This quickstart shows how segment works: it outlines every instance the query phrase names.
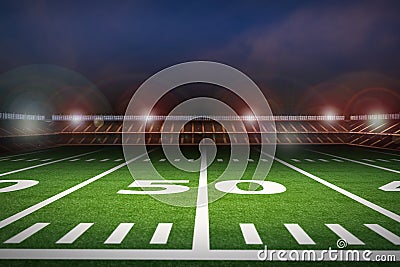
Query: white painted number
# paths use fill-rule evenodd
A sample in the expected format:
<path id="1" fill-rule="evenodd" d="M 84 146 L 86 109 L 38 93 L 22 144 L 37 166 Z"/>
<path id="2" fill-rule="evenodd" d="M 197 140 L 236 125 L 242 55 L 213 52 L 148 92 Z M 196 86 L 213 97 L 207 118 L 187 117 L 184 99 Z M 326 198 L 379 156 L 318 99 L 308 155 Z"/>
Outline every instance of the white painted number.
<path id="1" fill-rule="evenodd" d="M 39 183 L 38 181 L 32 180 L 0 180 L 0 183 L 15 183 L 11 185 L 3 188 L 0 188 L 0 193 L 10 192 L 25 189 L 31 187 Z"/>
<path id="2" fill-rule="evenodd" d="M 385 185 L 380 187 L 379 189 L 383 190 L 384 191 L 391 192 L 400 191 L 400 181 L 395 181 L 391 182 Z"/>
<path id="3" fill-rule="evenodd" d="M 189 183 L 189 180 L 137 180 L 130 184 L 129 187 L 134 188 L 151 188 L 162 189 L 160 190 L 151 190 L 145 191 L 133 190 L 119 190 L 118 193 L 121 194 L 153 194 L 151 195 L 160 194 L 166 194 L 181 193 L 189 190 L 189 186 L 177 185 L 174 183 Z"/>
<path id="4" fill-rule="evenodd" d="M 222 192 L 238 194 L 276 194 L 281 193 L 286 191 L 286 187 L 278 183 L 269 181 L 253 180 L 228 180 L 226 181 L 222 181 L 215 184 L 215 188 Z M 246 190 L 239 189 L 237 185 L 240 183 L 254 183 L 260 185 L 263 189 L 258 191 Z"/>

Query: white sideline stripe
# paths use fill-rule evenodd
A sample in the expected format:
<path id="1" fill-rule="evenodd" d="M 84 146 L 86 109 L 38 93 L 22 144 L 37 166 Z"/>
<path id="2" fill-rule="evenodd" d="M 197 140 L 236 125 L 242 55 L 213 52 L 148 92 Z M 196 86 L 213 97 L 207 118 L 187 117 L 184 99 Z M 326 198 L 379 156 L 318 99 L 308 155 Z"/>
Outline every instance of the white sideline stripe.
<path id="1" fill-rule="evenodd" d="M 120 158 L 113 161 L 117 162 L 122 161 L 124 159 Z"/>
<path id="2" fill-rule="evenodd" d="M 162 162 L 167 161 L 165 160 L 167 159 L 163 158 L 158 161 Z"/>
<path id="3" fill-rule="evenodd" d="M 48 158 L 48 159 L 39 160 L 42 162 L 44 162 L 52 160 L 52 158 Z"/>
<path id="4" fill-rule="evenodd" d="M 330 188 L 356 201 L 363 205 L 372 209 L 398 222 L 400 222 L 400 215 L 399 215 L 384 208 L 371 202 L 356 195 L 322 179 L 301 169 L 282 160 L 275 157 L 274 159 L 278 162 L 304 175 Z M 263 153 L 267 156 L 271 157 L 270 155 Z"/>
<path id="5" fill-rule="evenodd" d="M 167 244 L 171 229 L 173 224 L 171 223 L 159 223 L 150 242 L 150 244 Z"/>
<path id="6" fill-rule="evenodd" d="M 149 162 L 150 160 L 148 157 L 147 159 L 143 159 L 143 162 Z"/>
<path id="7" fill-rule="evenodd" d="M 300 245 L 315 245 L 315 243 L 307 233 L 297 224 L 284 224 L 287 229 L 290 233 Z"/>
<path id="8" fill-rule="evenodd" d="M 105 159 L 100 160 L 100 162 L 105 162 L 110 160 L 107 158 Z"/>
<path id="9" fill-rule="evenodd" d="M 77 159 L 72 159 L 68 161 L 73 162 L 80 160 L 80 158 L 75 158 Z"/>
<path id="10" fill-rule="evenodd" d="M 248 162 L 254 162 L 254 160 L 252 159 L 247 159 Z"/>
<path id="11" fill-rule="evenodd" d="M 300 160 L 296 159 L 290 159 L 295 162 L 300 162 Z"/>
<path id="12" fill-rule="evenodd" d="M 30 162 L 34 161 L 39 160 L 39 158 L 35 158 L 33 159 L 27 160 L 25 161 Z"/>
<path id="13" fill-rule="evenodd" d="M 366 159 L 362 159 L 362 160 L 370 162 L 376 162 L 374 160 Z"/>
<path id="14" fill-rule="evenodd" d="M 79 157 L 97 152 L 101 150 L 97 150 L 95 151 L 89 152 L 65 158 L 53 161 L 47 162 L 32 166 L 7 172 L 3 173 L 0 174 L 0 177 L 7 175 L 24 171 L 40 167 L 64 161 L 74 158 Z"/>
<path id="15" fill-rule="evenodd" d="M 89 159 L 85 161 L 87 162 L 90 162 L 96 160 L 92 158 L 93 159 Z"/>
<path id="16" fill-rule="evenodd" d="M 218 162 L 223 162 L 223 159 L 218 158 L 217 161 Z"/>
<path id="17" fill-rule="evenodd" d="M 178 162 L 180 161 L 180 159 L 176 159 L 173 161 Z"/>
<path id="18" fill-rule="evenodd" d="M 389 160 L 381 159 L 377 159 L 378 161 L 385 162 L 391 162 Z"/>
<path id="19" fill-rule="evenodd" d="M 233 159 L 234 162 L 238 162 L 240 160 L 236 159 Z"/>
<path id="20" fill-rule="evenodd" d="M 195 160 L 193 159 L 188 159 L 189 162 L 193 162 Z"/>
<path id="21" fill-rule="evenodd" d="M 134 223 L 120 223 L 117 227 L 107 239 L 104 243 L 105 244 L 118 244 L 122 243 L 122 242 L 134 225 Z"/>
<path id="22" fill-rule="evenodd" d="M 367 227 L 376 233 L 381 236 L 395 245 L 400 245 L 400 237 L 383 227 L 378 224 L 363 224 Z"/>
<path id="23" fill-rule="evenodd" d="M 242 224 L 241 222 L 240 226 L 242 233 L 244 239 L 246 244 L 262 244 L 262 241 L 254 225 L 255 224 Z"/>
<path id="24" fill-rule="evenodd" d="M 400 162 L 400 159 L 392 159 L 390 160 Z"/>
<path id="25" fill-rule="evenodd" d="M 366 166 L 370 166 L 371 167 L 388 171 L 400 174 L 400 171 L 395 170 L 379 166 L 363 162 L 355 160 L 342 157 L 330 154 L 317 151 L 313 150 L 310 150 L 316 153 L 327 155 L 333 157 L 339 158 L 343 160 L 349 161 L 355 163 L 361 164 Z"/>
<path id="26" fill-rule="evenodd" d="M 24 160 L 24 158 L 19 158 L 21 159 L 16 159 L 10 161 L 16 162 Z"/>
<path id="27" fill-rule="evenodd" d="M 337 159 L 330 159 L 333 161 L 340 162 L 345 162 L 343 160 Z"/>
<path id="28" fill-rule="evenodd" d="M 33 225 L 14 236 L 4 242 L 4 243 L 9 244 L 17 244 L 22 242 L 42 229 L 48 225 L 50 224 L 48 223 L 37 223 Z"/>
<path id="29" fill-rule="evenodd" d="M 74 242 L 83 234 L 94 224 L 92 223 L 80 223 L 76 226 L 70 231 L 60 239 L 55 243 L 57 244 L 71 244 Z"/>
<path id="30" fill-rule="evenodd" d="M 51 197 L 28 208 L 9 217 L 1 221 L 0 222 L 0 229 L 40 209 L 72 193 L 77 190 L 82 188 L 99 179 L 125 166 L 135 160 L 147 154 L 148 153 L 144 153 L 128 161 L 114 167 L 87 180 Z M 150 153 L 156 149 L 153 149 L 148 152 Z"/>
<path id="31" fill-rule="evenodd" d="M 323 159 L 319 159 L 319 161 L 326 162 L 330 162 L 327 160 Z"/>
<path id="32" fill-rule="evenodd" d="M 363 242 L 339 224 L 324 224 L 332 231 L 341 239 L 345 240 L 347 244 L 354 245 L 365 245 L 365 243 Z"/>
<path id="33" fill-rule="evenodd" d="M 306 161 L 311 162 L 316 162 L 314 160 L 310 159 L 305 159 Z"/>
<path id="34" fill-rule="evenodd" d="M 268 160 L 264 158 L 261 158 L 261 161 L 266 162 L 268 162 Z"/>
<path id="35" fill-rule="evenodd" d="M 206 253 L 199 253 L 195 251 L 187 249 L 116 249 L 111 249 L 0 249 L 0 259 L 23 259 L 34 260 L 38 259 L 47 260 L 171 260 L 175 261 L 180 260 L 217 260 L 221 261 L 234 260 L 243 260 L 260 262 L 259 255 L 264 256 L 264 250 L 211 250 Z M 370 259 L 375 259 L 379 256 L 385 256 L 394 255 L 396 261 L 400 261 L 400 250 L 371 250 Z M 320 259 L 324 261 L 337 262 L 337 257 L 330 256 L 327 250 L 313 250 L 316 255 L 315 259 Z M 274 251 L 268 250 L 268 261 L 282 261 L 281 255 Z M 298 255 L 302 255 L 310 250 L 281 250 L 284 255 L 289 255 L 295 251 Z M 357 252 L 361 256 L 366 250 L 341 250 L 344 254 Z"/>
<path id="36" fill-rule="evenodd" d="M 208 193 L 207 170 L 207 158 L 206 151 L 203 151 L 201 159 L 200 174 L 199 178 L 198 193 L 196 205 L 196 211 L 194 229 L 193 241 L 192 246 L 192 250 L 201 253 L 205 253 L 210 251 L 209 225 L 208 199 Z"/>

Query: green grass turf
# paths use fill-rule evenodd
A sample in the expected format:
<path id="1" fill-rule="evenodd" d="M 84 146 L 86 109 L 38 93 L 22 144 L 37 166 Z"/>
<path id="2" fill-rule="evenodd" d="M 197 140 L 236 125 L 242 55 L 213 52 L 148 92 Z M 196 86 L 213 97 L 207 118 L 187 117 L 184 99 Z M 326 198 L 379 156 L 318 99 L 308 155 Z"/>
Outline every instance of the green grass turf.
<path id="1" fill-rule="evenodd" d="M 240 230 L 239 223 L 254 223 L 264 243 L 272 249 L 325 249 L 336 246 L 337 236 L 326 227 L 324 223 L 338 223 L 365 242 L 366 246 L 348 246 L 349 249 L 366 249 L 395 250 L 399 248 L 362 225 L 366 223 L 377 223 L 399 235 L 400 228 L 398 223 L 275 161 L 267 179 L 283 184 L 287 188 L 287 192 L 271 195 L 246 195 L 228 194 L 209 205 L 211 249 L 262 249 L 262 245 L 246 245 Z M 191 249 L 195 214 L 195 208 L 176 207 L 161 203 L 149 195 L 125 195 L 117 194 L 118 190 L 126 189 L 133 180 L 126 166 L 85 187 L 0 230 L 0 243 L 37 222 L 50 222 L 50 225 L 20 244 L 0 244 L 0 248 L 117 248 Z M 400 192 L 383 192 L 377 188 L 400 177 L 397 174 L 349 162 L 306 162 L 302 159 L 330 159 L 330 157 L 314 153 L 311 149 L 359 160 L 365 158 L 393 159 L 399 156 L 381 154 L 363 148 L 327 146 L 297 147 L 279 147 L 277 156 L 283 160 L 394 212 L 399 213 Z M 73 162 L 66 161 L 1 177 L 2 180 L 13 179 L 31 179 L 40 181 L 38 185 L 24 190 L 0 194 L 1 209 L 0 219 L 6 218 L 22 210 L 111 168 L 121 163 L 112 161 L 122 157 L 121 148 L 114 147 L 104 149 L 97 153 L 81 157 L 79 161 Z M 178 170 L 167 162 L 158 162 L 163 156 L 160 149 L 150 154 L 154 165 L 166 179 L 187 179 L 194 194 L 176 194 L 176 198 L 195 198 L 199 172 L 188 173 Z M 62 263 L 66 265 L 84 265 L 135 264 L 144 265 L 144 261 L 83 261 L 0 261 L 0 265 L 38 264 L 50 265 Z M 91 147 L 69 147 L 24 156 L 20 158 L 60 158 L 95 150 Z M 103 243 L 118 224 L 131 221 L 136 224 L 121 245 L 104 245 Z M 317 244 L 310 246 L 298 245 L 285 228 L 283 223 L 297 223 L 308 233 Z M 83 222 L 94 222 L 93 226 L 72 245 L 54 243 L 76 225 Z M 158 223 L 174 223 L 167 245 L 150 245 L 149 242 Z M 218 178 L 226 166 L 229 156 L 229 150 L 221 147 L 216 158 L 224 158 L 223 162 L 214 162 L 208 169 L 208 180 L 212 181 Z M 0 166 L 2 172 L 39 164 L 38 162 L 22 162 L 1 161 Z M 250 162 L 242 180 L 250 179 L 258 162 Z M 393 162 L 376 162 L 372 164 L 398 170 L 400 164 Z M 189 158 L 195 158 L 199 155 L 197 149 L 186 147 L 183 152 Z M 259 265 L 254 262 L 238 262 L 226 261 L 226 265 Z M 164 262 L 150 261 L 145 265 L 153 266 L 164 265 Z M 260 154 L 254 148 L 251 157 L 256 160 Z M 209 194 L 216 193 L 214 188 L 210 185 Z M 293 158 L 301 159 L 300 163 L 290 161 Z M 111 158 L 106 162 L 98 162 L 104 158 Z M 92 162 L 85 162 L 90 158 L 97 158 Z M 212 263 L 217 267 L 224 263 Z M 175 262 L 165 262 L 175 266 Z M 150 163 L 142 162 L 143 167 Z M 206 262 L 196 262 L 200 265 Z M 278 266 L 282 263 L 273 263 Z"/>

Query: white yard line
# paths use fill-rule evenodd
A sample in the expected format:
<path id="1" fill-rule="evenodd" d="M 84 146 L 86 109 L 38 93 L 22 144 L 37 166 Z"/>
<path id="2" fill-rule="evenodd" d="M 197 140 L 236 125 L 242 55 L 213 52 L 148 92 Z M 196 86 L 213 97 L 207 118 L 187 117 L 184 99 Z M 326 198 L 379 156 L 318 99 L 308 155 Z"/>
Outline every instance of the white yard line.
<path id="1" fill-rule="evenodd" d="M 1 221 L 0 222 L 0 229 L 20 219 L 25 217 L 30 214 L 68 195 L 82 188 L 103 177 L 123 167 L 137 159 L 143 157 L 148 153 L 144 153 L 128 161 L 114 167 L 104 172 L 89 179 L 70 188 L 49 198 L 30 207 L 7 218 Z M 150 154 L 154 149 L 149 151 Z"/>
<path id="2" fill-rule="evenodd" d="M 278 162 L 304 175 L 330 188 L 356 201 L 363 205 L 372 209 L 378 212 L 383 215 L 388 217 L 396 221 L 396 222 L 400 222 L 400 215 L 399 215 L 380 206 L 360 197 L 350 192 L 335 185 L 301 169 L 289 163 L 275 157 L 274 159 Z M 264 154 L 272 158 L 272 156 L 265 153 L 262 154 Z"/>
<path id="3" fill-rule="evenodd" d="M 96 153 L 97 152 L 101 150 L 97 150 L 95 151 L 89 152 L 65 158 L 53 161 L 47 162 L 32 166 L 27 167 L 20 169 L 15 170 L 3 173 L 0 174 L 0 177 L 7 175 L 16 173 L 32 169 L 48 165 L 71 159 L 78 157 L 84 156 L 90 154 Z"/>
<path id="4" fill-rule="evenodd" d="M 363 242 L 355 236 L 342 226 L 338 224 L 324 224 L 341 239 L 345 240 L 347 244 L 354 245 L 365 245 L 364 242 Z"/>
<path id="5" fill-rule="evenodd" d="M 40 153 L 47 152 L 48 150 L 57 149 L 55 148 L 48 148 L 50 149 L 46 149 L 35 151 L 24 153 L 7 156 L 4 156 L 0 157 L 0 159 L 7 159 L 20 156 L 35 154 Z"/>
<path id="6" fill-rule="evenodd" d="M 293 237 L 297 242 L 298 244 L 303 245 L 315 245 L 315 243 L 307 233 L 297 224 L 284 224 L 287 229 Z"/>
<path id="7" fill-rule="evenodd" d="M 93 224 L 94 223 L 80 223 L 76 226 L 61 238 L 55 243 L 57 244 L 71 244 L 73 243 L 90 228 Z"/>
<path id="8" fill-rule="evenodd" d="M 22 242 L 42 229 L 48 225 L 50 224 L 48 223 L 37 223 L 33 225 L 14 236 L 9 239 L 3 243 L 9 244 L 7 243 L 16 244 L 17 244 Z"/>
<path id="9" fill-rule="evenodd" d="M 316 153 L 325 155 L 338 158 L 344 160 L 359 164 L 375 168 L 380 169 L 387 171 L 396 173 L 400 173 L 400 171 L 391 169 L 384 167 L 379 166 L 372 164 L 359 161 L 335 155 L 322 152 L 321 152 L 314 150 L 309 150 Z"/>
<path id="10" fill-rule="evenodd" d="M 254 224 L 245 223 L 241 223 L 240 226 L 242 234 L 246 244 L 263 244 L 263 243 L 254 225 Z"/>
<path id="11" fill-rule="evenodd" d="M 203 151 L 201 161 L 197 200 L 195 221 L 194 228 L 194 234 L 193 239 L 192 250 L 200 253 L 204 253 L 209 252 L 210 248 L 209 227 L 208 197 L 207 168 L 207 158 L 206 151 Z"/>
<path id="12" fill-rule="evenodd" d="M 167 244 L 171 229 L 172 229 L 173 224 L 171 223 L 159 223 L 154 233 L 150 242 L 150 244 Z"/>
<path id="13" fill-rule="evenodd" d="M 120 244 L 125 238 L 134 225 L 134 223 L 120 223 L 117 227 L 107 239 L 104 243 L 105 244 Z"/>

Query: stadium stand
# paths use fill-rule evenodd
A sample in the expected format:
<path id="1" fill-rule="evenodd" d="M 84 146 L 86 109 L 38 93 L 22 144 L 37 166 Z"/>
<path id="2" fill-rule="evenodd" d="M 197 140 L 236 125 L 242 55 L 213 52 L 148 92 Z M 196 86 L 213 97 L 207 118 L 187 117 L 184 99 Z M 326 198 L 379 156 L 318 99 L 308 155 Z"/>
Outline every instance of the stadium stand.
<path id="1" fill-rule="evenodd" d="M 251 117 L 241 117 L 239 122 L 234 120 L 238 118 L 219 117 L 214 120 L 207 118 L 175 117 L 167 128 L 164 116 L 142 117 L 126 117 L 127 123 L 123 125 L 124 116 L 105 116 L 91 115 L 87 116 L 53 115 L 51 119 L 47 120 L 42 116 L 31 115 L 9 116 L 1 112 L 0 129 L 0 146 L 2 151 L 12 151 L 27 150 L 64 145 L 120 145 L 122 141 L 122 133 L 128 133 L 128 144 L 135 144 L 140 143 L 141 133 L 145 131 L 145 143 L 151 145 L 161 145 L 161 132 L 165 133 L 165 144 L 173 140 L 167 136 L 177 131 L 183 120 L 188 121 L 179 132 L 179 143 L 183 145 L 197 144 L 205 137 L 213 139 L 217 145 L 240 144 L 248 142 L 255 145 L 261 143 L 261 133 L 267 134 L 265 142 L 271 142 L 267 135 L 276 131 L 278 144 L 345 144 L 376 147 L 400 150 L 400 114 L 367 115 L 351 116 L 347 119 L 343 116 L 276 116 L 272 118 L 260 118 L 260 125 Z"/>

